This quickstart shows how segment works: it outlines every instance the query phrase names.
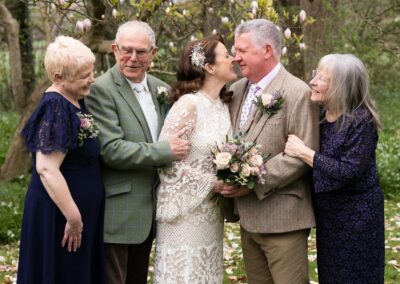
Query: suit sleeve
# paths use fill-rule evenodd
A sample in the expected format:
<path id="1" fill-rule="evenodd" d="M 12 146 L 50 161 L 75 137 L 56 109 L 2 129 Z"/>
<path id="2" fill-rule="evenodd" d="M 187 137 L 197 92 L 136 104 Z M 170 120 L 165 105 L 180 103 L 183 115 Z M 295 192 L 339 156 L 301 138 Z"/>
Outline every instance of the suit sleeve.
<path id="1" fill-rule="evenodd" d="M 291 103 L 294 105 L 288 108 L 289 113 L 287 114 L 288 134 L 294 134 L 304 141 L 307 146 L 315 150 L 319 149 L 319 109 L 317 105 L 311 102 L 309 89 L 295 95 L 298 97 Z M 267 173 L 265 177 L 266 183 L 255 188 L 255 192 L 260 201 L 273 192 L 289 185 L 305 174 L 305 173 L 311 169 L 302 160 L 290 157 L 284 154 L 284 146 L 283 144 L 282 151 L 267 161 L 266 166 Z"/>
<path id="2" fill-rule="evenodd" d="M 104 162 L 110 168 L 126 170 L 147 167 L 157 167 L 167 165 L 172 162 L 172 154 L 168 141 L 149 143 L 137 141 L 129 141 L 125 139 L 125 133 L 120 124 L 118 112 L 118 107 L 114 99 L 111 94 L 111 90 L 98 84 L 94 84 L 91 91 L 91 95 L 85 99 L 88 110 L 94 117 L 100 128 L 100 133 L 99 137 L 101 148 L 101 155 Z"/>

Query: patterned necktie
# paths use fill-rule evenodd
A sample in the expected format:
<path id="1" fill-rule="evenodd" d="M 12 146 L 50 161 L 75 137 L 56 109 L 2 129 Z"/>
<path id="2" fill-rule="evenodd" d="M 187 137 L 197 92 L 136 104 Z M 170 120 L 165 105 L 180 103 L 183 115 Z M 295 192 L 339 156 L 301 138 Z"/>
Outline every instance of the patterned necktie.
<path id="1" fill-rule="evenodd" d="M 256 96 L 258 91 L 262 89 L 256 84 L 251 84 L 250 88 L 244 103 L 242 109 L 239 126 L 242 128 L 248 118 L 249 115 L 253 104 L 253 102 Z"/>

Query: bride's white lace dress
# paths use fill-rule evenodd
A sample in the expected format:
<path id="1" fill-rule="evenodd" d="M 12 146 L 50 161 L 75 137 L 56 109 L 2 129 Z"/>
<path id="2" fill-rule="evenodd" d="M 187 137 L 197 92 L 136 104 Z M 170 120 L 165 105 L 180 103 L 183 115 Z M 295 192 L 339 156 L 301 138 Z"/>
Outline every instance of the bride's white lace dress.
<path id="1" fill-rule="evenodd" d="M 200 92 L 184 95 L 174 104 L 170 111 L 160 135 L 160 140 L 164 140 L 184 127 L 188 129 L 186 138 L 193 144 L 190 153 L 184 160 L 173 162 L 171 167 L 159 169 L 160 183 L 157 194 L 157 204 L 156 217 L 157 223 L 155 263 L 154 268 L 154 283 L 169 284 L 189 283 L 194 284 L 201 283 L 210 284 L 223 282 L 223 218 L 220 209 L 212 197 L 215 173 L 212 161 L 210 147 L 216 143 L 225 141 L 226 135 L 231 133 L 231 126 L 228 108 L 220 99 L 213 101 L 208 97 Z"/>

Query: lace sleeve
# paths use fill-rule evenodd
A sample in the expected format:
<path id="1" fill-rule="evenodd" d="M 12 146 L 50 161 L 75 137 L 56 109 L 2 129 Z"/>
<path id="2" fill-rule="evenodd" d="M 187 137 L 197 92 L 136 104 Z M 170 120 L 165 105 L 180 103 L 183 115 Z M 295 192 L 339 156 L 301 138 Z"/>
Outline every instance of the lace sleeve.
<path id="1" fill-rule="evenodd" d="M 187 158 L 181 161 L 174 161 L 171 166 L 159 169 L 160 183 L 157 194 L 157 220 L 170 221 L 179 216 L 183 215 L 190 210 L 195 208 L 200 205 L 210 192 L 214 184 L 214 174 L 210 155 L 206 156 L 200 155 L 196 149 L 196 136 L 197 114 L 196 104 L 191 99 L 191 95 L 186 95 L 174 104 L 167 117 L 161 134 L 161 138 L 167 137 L 172 135 L 184 127 L 187 127 L 186 136 L 192 143 L 192 148 Z"/>
<path id="2" fill-rule="evenodd" d="M 41 151 L 42 153 L 47 154 L 55 151 L 59 151 L 65 153 L 70 149 L 73 149 L 77 147 L 77 139 L 79 130 L 80 122 L 79 118 L 76 113 L 79 109 L 75 110 L 73 106 L 59 95 L 52 96 L 51 94 L 45 94 L 21 132 L 21 134 L 25 141 L 28 149 L 31 152 Z"/>

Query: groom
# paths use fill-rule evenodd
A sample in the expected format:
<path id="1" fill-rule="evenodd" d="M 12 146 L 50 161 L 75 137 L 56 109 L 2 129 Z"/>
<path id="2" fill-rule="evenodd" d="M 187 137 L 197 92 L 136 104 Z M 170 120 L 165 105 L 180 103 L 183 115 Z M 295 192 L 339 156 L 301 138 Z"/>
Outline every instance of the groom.
<path id="1" fill-rule="evenodd" d="M 237 205 L 240 218 L 242 246 L 249 283 L 266 284 L 308 283 L 307 238 L 310 230 L 315 224 L 311 200 L 310 171 L 304 162 L 284 155 L 284 148 L 289 134 L 297 134 L 310 148 L 317 149 L 319 142 L 319 130 L 318 123 L 319 111 L 317 106 L 310 103 L 311 91 L 305 83 L 291 74 L 280 64 L 281 36 L 278 27 L 268 20 L 256 19 L 241 24 L 236 28 L 234 47 L 236 61 L 239 65 L 244 78 L 232 85 L 231 89 L 234 93 L 230 109 L 232 122 L 235 133 L 245 133 L 245 139 L 262 145 L 263 153 L 271 155 L 266 164 L 265 185 L 258 185 L 252 192 L 243 187 L 225 193 L 226 196 L 237 197 Z M 283 104 L 275 114 L 264 114 L 251 102 L 262 93 L 273 93 L 277 91 L 283 95 Z"/>

